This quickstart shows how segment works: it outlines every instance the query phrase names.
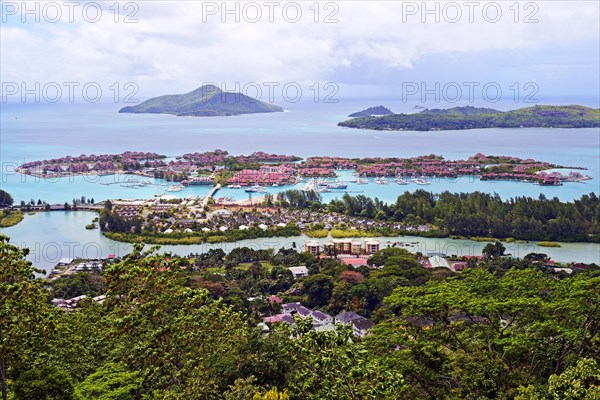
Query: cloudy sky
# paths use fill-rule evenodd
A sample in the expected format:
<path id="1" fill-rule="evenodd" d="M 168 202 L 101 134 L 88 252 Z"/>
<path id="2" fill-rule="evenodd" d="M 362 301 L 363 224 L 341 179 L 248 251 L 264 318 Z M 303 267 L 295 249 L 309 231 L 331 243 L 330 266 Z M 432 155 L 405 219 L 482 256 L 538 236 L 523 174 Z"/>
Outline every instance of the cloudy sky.
<path id="1" fill-rule="evenodd" d="M 340 96 L 395 96 L 400 86 L 409 82 L 436 84 L 475 82 L 482 84 L 497 82 L 506 90 L 515 82 L 522 88 L 529 82 L 534 82 L 541 98 L 592 98 L 592 103 L 598 99 L 600 56 L 600 3 L 596 1 L 551 1 L 446 2 L 405 2 L 398 1 L 246 2 L 158 1 L 116 2 L 29 2 L 26 11 L 21 1 L 0 1 L 2 13 L 0 77 L 3 82 L 97 82 L 103 87 L 135 81 L 142 99 L 159 94 L 187 92 L 205 82 L 225 82 L 228 87 L 235 88 L 235 83 L 298 82 L 303 84 L 334 82 L 340 87 Z"/>

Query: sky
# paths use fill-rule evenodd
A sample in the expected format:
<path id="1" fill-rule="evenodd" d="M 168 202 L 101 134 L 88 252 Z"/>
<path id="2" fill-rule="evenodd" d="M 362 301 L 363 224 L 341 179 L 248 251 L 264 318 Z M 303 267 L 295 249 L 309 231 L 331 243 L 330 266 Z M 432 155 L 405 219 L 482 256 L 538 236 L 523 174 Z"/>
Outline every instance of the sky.
<path id="1" fill-rule="evenodd" d="M 355 1 L 255 1 L 105 1 L 0 1 L 0 76 L 3 99 L 16 98 L 27 88 L 47 87 L 51 93 L 58 84 L 64 98 L 70 87 L 77 98 L 85 85 L 93 85 L 120 99 L 128 95 L 143 99 L 157 95 L 188 92 L 207 82 L 215 82 L 225 90 L 242 91 L 250 95 L 260 87 L 263 99 L 268 92 L 279 98 L 297 85 L 319 91 L 320 97 L 335 90 L 338 97 L 406 97 L 439 96 L 464 101 L 471 94 L 477 98 L 495 96 L 499 88 L 504 99 L 513 98 L 522 103 L 529 98 L 567 102 L 573 99 L 587 99 L 587 105 L 599 107 L 600 67 L 600 1 L 458 1 L 454 2 L 422 1 Z"/>

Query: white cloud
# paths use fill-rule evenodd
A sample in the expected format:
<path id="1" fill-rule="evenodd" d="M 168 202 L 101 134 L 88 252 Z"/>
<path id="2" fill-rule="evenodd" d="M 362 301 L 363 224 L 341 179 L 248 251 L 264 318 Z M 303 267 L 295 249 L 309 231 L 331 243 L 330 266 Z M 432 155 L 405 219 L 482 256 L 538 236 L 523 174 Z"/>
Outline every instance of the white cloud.
<path id="1" fill-rule="evenodd" d="M 470 54 L 493 51 L 525 51 L 569 43 L 576 48 L 580 42 L 599 41 L 599 5 L 595 2 L 541 1 L 536 17 L 540 22 L 531 24 L 515 23 L 509 2 L 502 2 L 503 15 L 499 23 L 486 23 L 481 13 L 475 12 L 475 23 L 469 23 L 465 14 L 459 23 L 439 22 L 421 23 L 419 14 L 406 16 L 408 22 L 402 23 L 403 9 L 407 2 L 350 1 L 336 2 L 339 9 L 335 16 L 340 22 L 331 24 L 313 22 L 311 3 L 302 3 L 303 17 L 298 23 L 287 23 L 276 9 L 274 24 L 265 21 L 267 8 L 263 4 L 263 21 L 256 24 L 241 22 L 222 23 L 218 15 L 208 17 L 204 23 L 202 12 L 207 3 L 186 1 L 166 2 L 139 2 L 138 24 L 114 23 L 112 11 L 105 8 L 101 22 L 91 24 L 79 18 L 77 23 L 19 23 L 15 18 L 1 27 L 1 81 L 95 81 L 109 86 L 111 82 L 135 81 L 139 84 L 143 95 L 187 90 L 204 81 L 248 82 L 253 81 L 307 82 L 328 79 L 340 69 L 351 71 L 365 65 L 375 65 L 384 70 L 408 71 L 426 56 L 438 54 Z M 335 9 L 321 1 L 320 19 Z M 549 56 L 546 62 L 551 63 L 569 55 L 564 53 Z M 528 10 L 521 10 L 520 19 L 524 18 Z M 597 62 L 597 55 L 590 55 L 591 62 Z"/>

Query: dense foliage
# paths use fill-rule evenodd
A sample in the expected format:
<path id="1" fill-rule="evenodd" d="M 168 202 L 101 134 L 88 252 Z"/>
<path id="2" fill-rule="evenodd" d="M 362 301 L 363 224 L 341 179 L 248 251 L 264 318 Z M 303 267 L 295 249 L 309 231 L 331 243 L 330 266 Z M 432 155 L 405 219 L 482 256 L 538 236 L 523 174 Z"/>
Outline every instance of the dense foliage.
<path id="1" fill-rule="evenodd" d="M 564 365 L 575 366 L 583 359 L 596 375 L 587 381 L 596 386 L 593 392 L 598 396 L 598 365 L 591 360 L 597 358 L 600 345 L 600 277 L 581 275 L 568 279 L 557 280 L 532 269 L 519 270 L 512 269 L 499 277 L 483 269 L 471 269 L 460 276 L 438 282 L 430 281 L 426 286 L 397 288 L 385 302 L 401 317 L 379 325 L 369 342 L 373 351 L 389 355 L 390 367 L 404 373 L 410 384 L 410 398 L 456 398 L 467 399 L 486 398 L 503 399 L 526 393 L 525 387 L 538 387 L 540 394 L 547 390 L 548 377 L 558 375 L 565 370 Z M 595 398 L 579 396 L 568 396 L 564 386 L 556 398 Z M 552 381 L 560 378 L 550 378 L 550 385 L 556 387 Z"/>
<path id="2" fill-rule="evenodd" d="M 582 106 L 536 106 L 504 112 L 488 109 L 484 112 L 467 112 L 471 110 L 479 110 L 471 107 L 459 107 L 447 110 L 426 110 L 412 114 L 395 114 L 378 117 L 363 117 L 341 122 L 337 125 L 354 128 L 384 130 L 414 130 L 418 131 L 441 130 L 453 130 L 495 128 L 544 127 L 565 128 L 587 128 L 600 127 L 600 110 L 590 108 Z"/>
<path id="3" fill-rule="evenodd" d="M 524 197 L 502 200 L 499 196 L 479 192 L 467 193 L 456 193 L 444 192 L 438 195 L 422 190 L 418 190 L 412 193 L 407 192 L 399 196 L 394 204 L 388 204 L 360 195 L 355 197 L 345 194 L 341 200 L 332 200 L 327 206 L 328 210 L 343 213 L 350 216 L 361 216 L 378 219 L 412 223 L 426 223 L 434 225 L 445 235 L 455 235 L 481 237 L 512 238 L 525 240 L 578 241 L 600 241 L 600 200 L 595 193 L 590 193 L 573 202 L 561 202 L 558 198 L 548 199 L 542 195 L 537 199 Z"/>
<path id="4" fill-rule="evenodd" d="M 516 260 L 504 257 L 502 246 L 490 245 L 483 260 L 460 275 L 445 269 L 425 269 L 406 250 L 391 248 L 379 251 L 371 261 L 383 269 L 350 268 L 333 259 L 318 259 L 292 249 L 276 251 L 239 248 L 227 255 L 221 249 L 184 258 L 142 250 L 140 245 L 122 261 L 108 266 L 103 273 L 96 271 L 50 284 L 50 294 L 45 281 L 35 278 L 33 268 L 24 258 L 28 252 L 11 245 L 4 236 L 0 237 L 0 367 L 3 399 L 255 399 L 482 399 L 597 399 L 600 376 L 597 359 L 600 348 L 600 273 L 595 269 L 569 276 L 545 267 L 543 254 Z M 369 337 L 355 338 L 349 329 L 338 325 L 337 332 L 316 332 L 310 321 L 297 318 L 293 327 L 277 323 L 267 335 L 256 327 L 261 316 L 277 312 L 278 305 L 262 300 L 272 293 L 332 313 L 345 309 L 368 315 L 378 323 Z M 86 299 L 70 312 L 59 311 L 48 301 L 53 295 L 103 292 L 108 296 L 102 305 Z M 286 266 L 306 264 L 311 274 L 295 282 Z"/>

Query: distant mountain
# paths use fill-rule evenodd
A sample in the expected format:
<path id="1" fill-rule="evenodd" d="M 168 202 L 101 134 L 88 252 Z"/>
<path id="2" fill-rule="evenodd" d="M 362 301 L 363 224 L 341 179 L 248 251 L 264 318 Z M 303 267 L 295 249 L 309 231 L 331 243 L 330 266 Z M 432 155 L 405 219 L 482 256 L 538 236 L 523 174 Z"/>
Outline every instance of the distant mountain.
<path id="1" fill-rule="evenodd" d="M 391 110 L 385 107 L 380 105 L 380 106 L 371 107 L 366 109 L 349 115 L 349 117 L 363 117 L 380 116 L 394 114 Z"/>
<path id="2" fill-rule="evenodd" d="M 415 130 L 419 131 L 476 129 L 489 128 L 547 127 L 562 128 L 587 128 L 600 127 L 600 110 L 578 105 L 568 106 L 535 106 L 504 112 L 487 108 L 459 107 L 443 110 L 425 110 L 412 114 L 396 114 L 377 117 L 365 117 L 348 120 L 337 124 L 340 126 L 363 129 L 386 130 Z"/>
<path id="3" fill-rule="evenodd" d="M 138 105 L 121 108 L 118 113 L 150 113 L 171 114 L 179 116 L 225 116 L 256 113 L 283 112 L 283 108 L 269 104 L 239 93 L 228 92 L 224 92 L 214 85 L 205 85 L 189 93 L 178 95 L 168 95 L 152 98 Z"/>

